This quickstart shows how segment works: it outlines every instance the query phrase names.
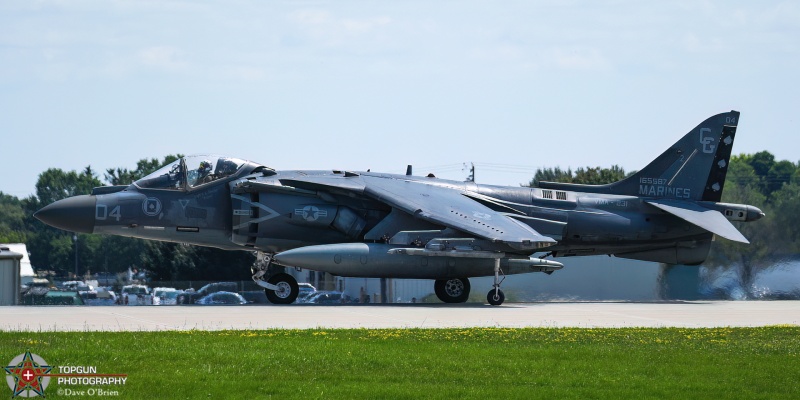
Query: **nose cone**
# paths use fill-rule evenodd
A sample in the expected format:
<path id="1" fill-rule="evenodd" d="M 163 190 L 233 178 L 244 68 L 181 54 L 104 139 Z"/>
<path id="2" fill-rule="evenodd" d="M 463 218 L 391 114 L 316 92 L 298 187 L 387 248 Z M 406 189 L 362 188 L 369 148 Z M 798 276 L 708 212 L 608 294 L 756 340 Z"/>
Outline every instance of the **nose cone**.
<path id="1" fill-rule="evenodd" d="M 54 227 L 69 231 L 81 233 L 93 233 L 94 228 L 96 200 L 94 196 L 86 195 L 81 195 L 57 201 L 43 208 L 34 214 L 34 217 L 47 224 Z"/>

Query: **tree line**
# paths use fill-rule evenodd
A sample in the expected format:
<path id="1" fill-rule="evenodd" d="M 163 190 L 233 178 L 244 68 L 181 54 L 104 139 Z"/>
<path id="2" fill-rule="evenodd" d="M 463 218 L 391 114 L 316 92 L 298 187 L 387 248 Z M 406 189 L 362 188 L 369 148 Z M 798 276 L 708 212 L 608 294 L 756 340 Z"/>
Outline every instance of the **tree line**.
<path id="1" fill-rule="evenodd" d="M 48 204 L 67 197 L 91 193 L 92 188 L 104 185 L 126 185 L 181 157 L 178 153 L 160 159 L 152 158 L 138 161 L 135 169 L 119 168 L 106 169 L 102 181 L 90 166 L 79 172 L 52 168 L 40 173 L 36 185 L 36 194 L 23 199 L 0 192 L 0 243 L 27 243 L 33 266 L 53 271 L 61 277 L 75 270 L 75 244 L 73 236 L 77 238 L 79 272 L 121 272 L 130 268 L 148 270 L 155 280 L 190 280 L 247 279 L 254 256 L 249 252 L 223 250 L 105 235 L 72 234 L 46 225 L 33 218 L 33 213 Z M 764 151 L 753 154 L 734 155 L 731 159 L 722 198 L 723 202 L 754 205 L 765 212 L 767 217 L 753 223 L 734 223 L 751 242 L 749 246 L 722 239 L 715 241 L 705 265 L 712 267 L 735 265 L 745 266 L 745 282 L 754 270 L 781 258 L 792 257 L 800 253 L 800 164 L 785 160 L 777 161 L 771 153 Z M 549 181 L 588 184 L 605 184 L 630 176 L 620 166 L 614 165 L 609 168 L 583 167 L 577 169 L 543 168 L 537 170 L 528 185 L 535 186 L 541 181 Z"/>

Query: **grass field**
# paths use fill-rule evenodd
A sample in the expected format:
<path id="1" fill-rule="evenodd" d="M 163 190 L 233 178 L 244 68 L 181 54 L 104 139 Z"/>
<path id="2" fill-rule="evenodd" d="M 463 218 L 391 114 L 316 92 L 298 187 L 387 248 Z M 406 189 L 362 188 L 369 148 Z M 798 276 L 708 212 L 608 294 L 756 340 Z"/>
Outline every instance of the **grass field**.
<path id="1" fill-rule="evenodd" d="M 102 387 L 119 392 L 117 398 L 147 399 L 170 398 L 266 398 L 339 399 L 362 398 L 392 399 L 533 398 L 602 398 L 800 399 L 800 327 L 767 327 L 761 328 L 681 329 L 577 329 L 514 329 L 492 328 L 449 329 L 200 331 L 103 333 L 99 332 L 0 332 L 0 355 L 5 363 L 27 350 L 44 358 L 50 365 L 95 366 L 100 374 L 128 374 L 127 385 Z M 66 386 L 52 381 L 46 391 L 47 398 L 65 398 L 63 389 L 86 390 L 93 386 Z"/>

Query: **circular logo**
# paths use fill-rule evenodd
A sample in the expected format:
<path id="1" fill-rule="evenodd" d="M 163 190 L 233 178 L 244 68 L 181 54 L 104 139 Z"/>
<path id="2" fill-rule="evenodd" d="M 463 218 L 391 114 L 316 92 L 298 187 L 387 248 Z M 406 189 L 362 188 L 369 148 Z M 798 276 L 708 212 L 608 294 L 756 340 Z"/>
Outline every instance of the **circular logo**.
<path id="1" fill-rule="evenodd" d="M 49 384 L 50 378 L 48 375 L 52 369 L 45 360 L 38 355 L 27 352 L 18 356 L 13 359 L 4 367 L 6 374 L 6 380 L 9 387 L 13 392 L 12 397 L 35 397 L 40 396 L 45 397 L 44 391 Z"/>
<path id="2" fill-rule="evenodd" d="M 144 200 L 142 207 L 144 214 L 148 216 L 155 216 L 159 214 L 162 209 L 161 201 L 157 198 L 149 197 Z"/>
<path id="3" fill-rule="evenodd" d="M 303 214 L 302 212 L 303 218 L 307 221 L 316 221 L 319 217 L 320 212 L 319 208 L 318 208 L 314 206 L 307 206 L 303 208 Z"/>

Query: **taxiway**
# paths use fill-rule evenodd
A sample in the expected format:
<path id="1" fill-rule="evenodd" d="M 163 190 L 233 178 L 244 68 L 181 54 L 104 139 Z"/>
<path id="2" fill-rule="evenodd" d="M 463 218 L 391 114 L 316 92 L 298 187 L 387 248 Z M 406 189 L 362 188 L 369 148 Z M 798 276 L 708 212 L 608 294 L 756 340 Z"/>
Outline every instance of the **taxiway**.
<path id="1" fill-rule="evenodd" d="M 346 328 L 437 328 L 464 327 L 686 327 L 744 327 L 778 325 L 800 325 L 800 301 L 693 301 L 647 303 L 615 302 L 508 303 L 499 307 L 477 304 L 446 305 L 438 304 L 352 305 L 323 306 L 307 305 L 273 306 L 124 306 L 102 307 L 76 306 L 13 306 L 0 307 L 0 330 L 11 331 L 148 331 L 171 330 L 216 330 Z"/>

